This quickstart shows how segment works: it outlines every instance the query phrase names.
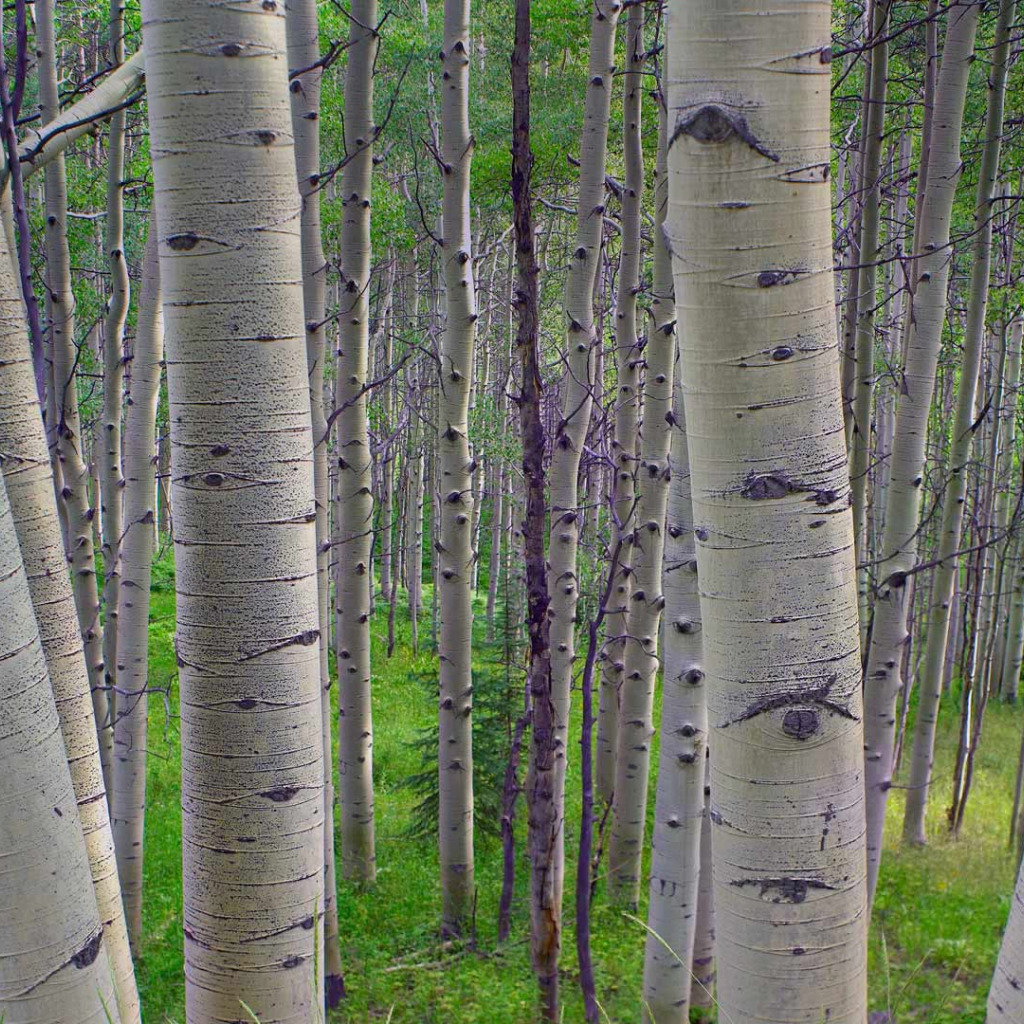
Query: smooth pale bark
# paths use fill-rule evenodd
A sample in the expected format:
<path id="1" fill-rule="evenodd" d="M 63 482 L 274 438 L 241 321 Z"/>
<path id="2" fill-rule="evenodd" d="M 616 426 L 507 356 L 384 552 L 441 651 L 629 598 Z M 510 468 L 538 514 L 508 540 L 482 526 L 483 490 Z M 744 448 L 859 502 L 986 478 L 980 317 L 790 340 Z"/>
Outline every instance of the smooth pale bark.
<path id="1" fill-rule="evenodd" d="M 875 603 L 865 682 L 865 767 L 869 901 L 873 898 L 881 858 L 885 810 L 892 781 L 897 698 L 904 685 L 903 658 L 906 647 L 911 572 L 917 563 L 919 515 L 929 417 L 944 319 L 951 257 L 950 222 L 956 187 L 962 171 L 960 152 L 964 105 L 980 8 L 975 4 L 950 8 L 944 51 L 935 94 L 928 186 L 918 210 L 919 257 L 914 264 L 915 288 L 903 376 L 896 414 L 883 539 L 875 574 Z"/>
<path id="2" fill-rule="evenodd" d="M 419 640 L 419 617 L 422 606 L 422 573 L 424 490 L 424 453 L 423 449 L 419 383 L 415 377 L 409 387 L 410 420 L 409 441 L 409 450 L 406 462 L 407 497 L 406 564 L 407 586 L 413 652 L 418 654 Z"/>
<path id="3" fill-rule="evenodd" d="M 373 501 L 365 387 L 369 355 L 370 200 L 373 138 L 373 70 L 379 41 L 376 31 L 378 17 L 376 0 L 353 0 L 349 25 L 349 59 L 345 88 L 344 140 L 349 161 L 341 174 L 342 215 L 340 253 L 341 287 L 335 385 L 337 475 L 332 557 L 335 567 L 335 645 L 339 687 L 339 804 L 342 876 L 353 881 L 373 883 L 376 872 L 372 745 L 373 741 L 370 671 L 370 626 L 372 579 Z"/>
<path id="4" fill-rule="evenodd" d="M 669 207 L 665 230 L 672 253 L 690 465 L 710 727 L 714 881 L 720 1020 L 861 1024 L 866 1020 L 866 902 L 858 612 L 832 276 L 829 168 L 829 91 L 830 13 L 828 4 L 793 5 L 784 0 L 672 0 L 668 21 Z"/>
<path id="5" fill-rule="evenodd" d="M 1024 322 L 1015 319 L 1007 328 L 1009 332 L 1004 375 L 1001 388 L 1000 427 L 1001 434 L 999 488 L 996 495 L 995 536 L 999 545 L 999 580 L 997 633 L 992 654 L 991 685 L 994 692 L 998 692 L 1010 703 L 1016 702 L 1020 680 L 1004 675 L 1007 640 L 1014 626 L 1009 619 L 1009 608 L 1016 564 L 1014 557 L 1016 540 L 1012 533 L 1008 535 L 1014 510 L 1015 497 L 1012 479 L 1015 458 L 1017 409 L 1019 400 L 1020 376 Z"/>
<path id="6" fill-rule="evenodd" d="M 148 636 L 152 566 L 156 542 L 156 421 L 163 355 L 163 319 L 157 246 L 158 230 L 155 214 L 151 214 L 142 272 L 142 283 L 131 368 L 131 390 L 125 422 L 124 472 L 124 535 L 121 539 L 121 578 L 117 649 L 118 704 L 114 727 L 111 814 L 125 911 L 133 952 L 140 951 L 142 932 L 144 833 L 148 722 Z"/>
<path id="7" fill-rule="evenodd" d="M 643 74 L 644 54 L 644 8 L 640 3 L 629 8 L 626 28 L 623 109 L 623 156 L 625 173 L 621 198 L 621 246 L 618 271 L 614 330 L 616 385 L 614 404 L 614 434 L 612 440 L 613 484 L 611 549 L 621 542 L 619 563 L 606 620 L 606 641 L 601 658 L 596 754 L 596 780 L 598 794 L 605 803 L 612 803 L 615 787 L 619 708 L 625 672 L 627 640 L 627 620 L 633 573 L 631 545 L 635 523 L 640 371 L 642 363 L 637 324 L 637 296 L 639 291 L 641 254 L 640 219 L 644 179 L 642 140 L 642 100 L 645 89 Z"/>
<path id="8" fill-rule="evenodd" d="M 708 725 L 702 653 L 701 619 L 685 417 L 680 381 L 673 380 L 674 399 L 671 419 L 670 485 L 664 547 L 664 614 L 663 686 L 658 773 L 649 889 L 648 928 L 644 972 L 644 1019 L 659 1024 L 687 1022 L 691 980 L 687 967 L 693 959 L 697 919 L 701 837 L 705 818 L 704 799 Z M 660 235 L 667 201 L 667 166 L 663 160 L 666 120 L 663 112 L 656 193 L 656 241 Z M 671 308 L 670 294 L 657 297 Z M 656 251 L 655 260 L 669 260 Z"/>
<path id="9" fill-rule="evenodd" d="M 103 657 L 112 729 L 117 706 L 117 651 L 120 569 L 120 547 L 124 525 L 122 510 L 125 481 L 122 475 L 122 418 L 124 371 L 124 334 L 130 299 L 130 284 L 124 246 L 124 190 L 126 113 L 122 109 L 110 117 L 106 157 L 107 165 L 104 248 L 107 259 L 108 295 L 103 327 L 103 395 L 100 430 L 98 436 L 100 511 L 104 581 L 102 594 L 104 611 Z M 123 0 L 111 0 L 108 33 L 109 56 L 112 66 L 119 66 L 125 59 Z"/>
<path id="10" fill-rule="evenodd" d="M 575 239 L 566 283 L 565 300 L 566 333 L 565 372 L 560 385 L 562 415 L 554 435 L 549 474 L 550 527 L 548 547 L 548 585 L 551 621 L 550 631 L 556 760 L 554 797 L 560 821 L 564 816 L 564 788 L 570 695 L 575 655 L 576 610 L 579 593 L 577 559 L 581 514 L 578 492 L 579 465 L 591 418 L 595 377 L 595 350 L 599 345 L 594 318 L 594 289 L 601 264 L 607 143 L 613 82 L 616 27 L 621 4 L 618 0 L 596 0 L 591 7 L 588 71 L 581 144 Z M 560 908 L 564 853 L 564 828 L 559 828 L 556 843 L 556 893 Z"/>
<path id="11" fill-rule="evenodd" d="M 851 430 L 851 484 L 857 565 L 867 562 L 868 538 L 868 482 L 870 467 L 872 402 L 875 382 L 875 343 L 878 266 L 881 257 L 880 238 L 882 175 L 882 144 L 884 136 L 888 71 L 888 49 L 887 34 L 892 0 L 872 0 L 871 63 L 861 171 L 862 208 L 858 252 L 859 268 L 856 316 L 855 362 L 853 381 L 853 412 Z M 870 590 L 867 568 L 857 570 L 862 644 L 866 641 L 870 611 Z"/>
<path id="12" fill-rule="evenodd" d="M 75 299 L 72 289 L 67 230 L 67 181 L 63 154 L 59 154 L 45 168 L 46 225 L 44 238 L 47 261 L 47 307 L 52 361 L 56 448 L 61 480 L 60 496 L 67 533 L 67 552 L 92 691 L 94 712 L 106 790 L 110 791 L 110 757 L 112 746 L 109 693 L 105 687 L 99 593 L 95 564 L 93 532 L 95 513 L 89 498 L 89 468 L 84 449 L 85 439 L 79 414 L 77 390 L 78 353 L 75 335 Z M 55 0 L 45 0 L 36 6 L 40 114 L 44 122 L 52 121 L 60 109 L 56 69 Z"/>
<path id="13" fill-rule="evenodd" d="M 300 199 L 296 182 L 282 6 L 247 0 L 226 5 L 205 0 L 143 0 L 150 130 L 166 330 L 177 597 L 176 647 L 181 693 L 185 1004 L 189 1024 L 241 1020 L 243 1000 L 263 1024 L 308 1024 L 323 1006 L 323 763 L 313 455 L 301 281 Z"/>
<path id="14" fill-rule="evenodd" d="M 644 355 L 646 368 L 643 390 L 643 421 L 638 479 L 639 492 L 632 541 L 633 582 L 626 620 L 625 669 L 619 696 L 620 716 L 617 744 L 615 790 L 609 853 L 609 887 L 614 899 L 634 908 L 638 905 L 641 880 L 641 864 L 646 817 L 651 743 L 654 732 L 653 716 L 660 621 L 665 599 L 663 592 L 663 559 L 667 503 L 669 494 L 673 411 L 673 381 L 676 361 L 675 316 L 672 295 L 672 267 L 662 231 L 667 203 L 667 164 L 659 154 L 660 172 L 656 191 L 651 319 Z M 661 118 L 659 151 L 667 147 L 666 124 Z"/>
<path id="15" fill-rule="evenodd" d="M 440 543 L 437 549 L 440 616 L 439 815 L 442 905 L 442 930 L 450 936 L 467 935 L 475 898 L 473 828 L 472 674 L 471 659 L 472 620 L 472 527 L 474 465 L 469 450 L 468 408 L 472 376 L 476 313 L 470 217 L 470 172 L 473 144 L 469 126 L 469 0 L 445 0 L 441 98 L 442 242 L 440 249 L 446 301 L 444 328 L 440 346 L 438 432 L 439 489 L 434 493 L 440 512 Z"/>
<path id="16" fill-rule="evenodd" d="M 302 276 L 307 366 L 314 447 L 314 467 L 321 702 L 324 788 L 324 884 L 325 990 L 328 1010 L 338 1004 L 344 992 L 337 914 L 334 833 L 334 806 L 331 689 L 328 655 L 330 631 L 330 486 L 327 449 L 328 431 L 324 408 L 326 263 L 321 242 L 320 193 L 320 141 L 319 137 L 321 78 L 318 14 L 316 0 L 289 0 L 286 11 L 288 65 L 292 70 L 307 69 L 290 83 L 290 91 L 295 160 L 302 207 L 300 226 L 302 250 Z"/>
<path id="17" fill-rule="evenodd" d="M 1024 531 L 1018 523 L 1016 536 L 1011 538 L 1007 554 L 1007 565 L 1004 571 L 1010 576 L 1009 615 L 1007 635 L 1002 668 L 1003 689 L 1018 688 L 1024 654 L 1024 575 L 1021 571 L 1022 561 L 1024 557 Z"/>
<path id="18" fill-rule="evenodd" d="M 903 827 L 904 839 L 918 846 L 926 842 L 926 811 L 930 786 L 947 643 L 961 535 L 974 430 L 975 407 L 984 341 L 992 251 L 993 205 L 998 178 L 1009 48 L 1016 4 L 1014 0 L 1001 0 L 990 73 L 984 144 L 976 194 L 972 245 L 970 289 L 949 461 L 949 477 L 943 498 L 943 514 L 928 612 L 928 630 L 923 670 L 920 676 L 919 697 Z"/>
<path id="19" fill-rule="evenodd" d="M 142 86 L 144 79 L 144 55 L 141 49 L 117 67 L 83 98 L 52 117 L 40 128 L 28 126 L 19 150 L 23 176 L 28 176 L 50 163 L 84 135 L 92 130 L 97 122 L 111 116 L 111 111 L 136 94 Z M 7 177 L 6 162 L 0 180 Z"/>
<path id="20" fill-rule="evenodd" d="M 988 996 L 986 1024 L 1014 1024 L 1024 1019 L 1024 864 L 1022 864 L 1010 907 L 1010 911 Z"/>
<path id="21" fill-rule="evenodd" d="M 7 251 L 0 253 L 0 453 L 12 511 L 62 733 L 96 899 L 115 985 L 122 1024 L 139 1022 L 139 1003 L 128 941 L 92 705 L 92 699 L 52 481 L 46 436 L 37 397 L 24 310 Z"/>
<path id="22" fill-rule="evenodd" d="M 46 1024 L 73 1021 L 77 1024 L 120 1024 L 113 983 L 76 807 L 76 798 L 61 737 L 60 726 L 6 487 L 0 475 L 0 633 L 0 768 L 6 781 L 0 800 L 0 845 L 5 863 L 0 878 L 0 1019 L 6 1024 Z"/>

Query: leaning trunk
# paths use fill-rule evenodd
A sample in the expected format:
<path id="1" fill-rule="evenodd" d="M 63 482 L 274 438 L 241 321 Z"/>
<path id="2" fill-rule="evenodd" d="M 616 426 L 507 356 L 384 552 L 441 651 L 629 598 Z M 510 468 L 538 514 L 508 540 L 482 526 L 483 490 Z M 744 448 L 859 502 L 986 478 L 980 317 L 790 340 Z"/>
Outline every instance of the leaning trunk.
<path id="1" fill-rule="evenodd" d="M 24 310 L 7 252 L 0 252 L 0 450 L 3 454 L 3 470 L 59 719 L 102 927 L 122 1024 L 138 1024 L 140 1011 L 119 882 L 92 705 L 90 685 L 63 544 L 47 450 L 47 441 L 37 397 Z"/>
<path id="2" fill-rule="evenodd" d="M 873 898 L 881 858 L 885 812 L 892 780 L 897 698 L 903 686 L 903 656 L 906 648 L 911 573 L 917 562 L 917 542 L 928 423 L 944 319 L 951 256 L 950 225 L 953 201 L 961 172 L 960 143 L 965 98 L 979 13 L 978 4 L 951 8 L 935 101 L 928 186 L 919 213 L 921 253 L 913 268 L 916 276 L 913 309 L 902 385 L 896 416 L 883 538 L 876 573 L 873 624 L 868 652 L 865 685 L 865 768 L 869 899 Z"/>
<path id="3" fill-rule="evenodd" d="M 972 251 L 970 294 L 949 463 L 949 478 L 943 499 L 943 515 L 938 548 L 938 565 L 933 579 L 923 673 L 920 677 L 919 696 L 903 830 L 905 840 L 920 846 L 926 842 L 925 823 L 953 595 L 974 432 L 972 428 L 984 339 L 992 245 L 993 202 L 998 175 L 1010 38 L 1015 8 L 1015 0 L 1001 0 L 990 74 L 985 139 L 976 195 Z"/>
<path id="4" fill-rule="evenodd" d="M 0 1019 L 7 1024 L 47 1024 L 58 1021 L 79 1024 L 120 1024 L 103 929 L 89 877 L 89 867 L 58 718 L 6 486 L 0 474 L 0 628 L 0 771 L 9 782 L 0 798 L 0 847 L 3 851 L 4 869 L 0 874 L 0 904 L 5 910 L 0 936 Z"/>

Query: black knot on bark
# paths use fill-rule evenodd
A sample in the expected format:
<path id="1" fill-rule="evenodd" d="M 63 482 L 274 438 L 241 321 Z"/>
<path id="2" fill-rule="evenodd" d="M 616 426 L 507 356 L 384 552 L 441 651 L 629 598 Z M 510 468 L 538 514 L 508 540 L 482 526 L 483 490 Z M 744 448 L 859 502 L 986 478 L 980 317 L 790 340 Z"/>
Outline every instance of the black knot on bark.
<path id="1" fill-rule="evenodd" d="M 167 240 L 168 246 L 175 251 L 188 251 L 194 248 L 199 242 L 199 237 L 193 232 L 186 232 L 169 236 Z"/>
<path id="2" fill-rule="evenodd" d="M 241 54 L 242 46 L 238 43 L 232 42 L 221 45 L 220 49 L 222 54 L 229 57 L 235 57 Z"/>
<path id="3" fill-rule="evenodd" d="M 820 729 L 820 721 L 817 712 L 812 709 L 802 708 L 788 710 L 783 719 L 782 728 L 785 734 L 797 740 L 806 740 Z"/>

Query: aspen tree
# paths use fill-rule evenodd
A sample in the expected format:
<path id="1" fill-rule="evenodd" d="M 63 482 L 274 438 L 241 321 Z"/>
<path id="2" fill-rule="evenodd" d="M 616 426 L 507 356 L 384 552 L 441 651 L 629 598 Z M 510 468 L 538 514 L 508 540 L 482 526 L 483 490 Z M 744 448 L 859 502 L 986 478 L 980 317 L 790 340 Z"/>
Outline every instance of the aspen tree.
<path id="1" fill-rule="evenodd" d="M 122 473 L 122 395 L 124 376 L 124 332 L 130 300 L 130 284 L 124 246 L 124 188 L 126 111 L 121 110 L 111 114 L 108 131 L 106 206 L 104 245 L 109 276 L 109 289 L 103 327 L 103 392 L 100 464 L 100 504 L 102 539 L 104 628 L 103 633 L 103 654 L 112 728 L 116 710 L 117 650 L 120 569 L 119 562 L 123 524 L 122 505 L 125 482 Z M 115 67 L 123 63 L 125 56 L 124 0 L 110 0 L 108 43 L 111 64 Z"/>
<path id="2" fill-rule="evenodd" d="M 702 653 L 701 626 L 686 429 L 680 382 L 674 376 L 670 464 L 671 468 L 664 556 L 665 619 L 661 735 L 652 852 L 644 978 L 645 1019 L 660 1024 L 687 1021 L 691 978 L 685 966 L 693 959 L 697 913 L 707 745 L 707 713 Z M 656 196 L 656 244 L 667 207 L 666 118 L 662 109 Z M 672 272 L 662 242 L 655 254 L 659 279 Z M 670 280 L 658 282 L 669 290 L 656 296 L 673 311 Z"/>
<path id="3" fill-rule="evenodd" d="M 550 524 L 548 570 L 552 688 L 556 750 L 555 803 L 560 820 L 564 815 L 564 782 L 570 694 L 575 653 L 575 630 L 578 589 L 577 555 L 581 514 L 578 493 L 579 466 L 590 423 L 595 379 L 595 349 L 599 343 L 594 320 L 594 297 L 602 250 L 606 156 L 613 78 L 616 27 L 621 6 L 620 0 L 594 0 L 591 12 L 587 83 L 581 139 L 579 181 L 574 245 L 565 290 L 566 343 L 565 372 L 561 382 L 562 414 L 554 434 L 550 468 Z M 561 894 L 563 828 L 557 837 L 556 890 Z"/>
<path id="4" fill-rule="evenodd" d="M 620 698 L 620 716 L 611 838 L 609 846 L 609 881 L 614 898 L 635 908 L 639 898 L 653 722 L 654 693 L 658 662 L 658 638 L 664 598 L 662 565 L 669 484 L 673 413 L 673 380 L 676 358 L 675 319 L 672 295 L 671 265 L 662 230 L 667 200 L 666 166 L 663 161 L 656 194 L 651 321 L 645 352 L 646 370 L 643 391 L 643 426 L 640 448 L 639 495 L 631 548 L 634 576 L 626 622 L 625 668 Z M 659 138 L 665 137 L 659 126 Z"/>
<path id="5" fill-rule="evenodd" d="M 75 298 L 72 290 L 67 230 L 67 180 L 63 153 L 45 165 L 47 287 L 50 347 L 52 354 L 51 418 L 61 479 L 60 496 L 63 507 L 72 582 L 92 689 L 93 705 L 106 790 L 110 790 L 109 780 L 112 739 L 109 696 L 104 676 L 103 641 L 93 539 L 94 509 L 90 506 L 88 465 L 83 448 L 84 439 L 78 407 L 77 384 L 78 354 L 75 335 Z M 36 5 L 36 42 L 39 55 L 39 108 L 44 124 L 54 120 L 60 108 L 56 66 L 55 0 L 44 0 Z"/>
<path id="6" fill-rule="evenodd" d="M 442 905 L 442 928 L 448 935 L 463 936 L 470 922 L 474 898 L 472 692 L 471 644 L 473 615 L 471 586 L 474 557 L 471 531 L 475 464 L 470 454 L 468 416 L 472 377 L 476 313 L 470 216 L 470 174 L 473 146 L 469 125 L 469 0 L 444 0 L 444 41 L 441 53 L 441 106 L 442 236 L 440 250 L 446 302 L 444 328 L 440 346 L 438 428 L 439 488 L 435 493 L 440 512 L 440 542 L 437 551 L 440 612 L 439 811 Z"/>
<path id="7" fill-rule="evenodd" d="M 313 455 L 301 281 L 300 206 L 292 144 L 283 7 L 267 0 L 242 0 L 226 5 L 204 0 L 145 0 L 142 8 L 166 338 L 175 522 L 177 605 L 176 650 L 181 691 L 185 1008 L 189 1024 L 242 1020 L 242 1001 L 263 1024 L 308 1023 L 323 1006 L 323 763 Z"/>
<path id="8" fill-rule="evenodd" d="M 1012 1024 L 1024 1019 L 1024 865 L 1022 865 L 1011 902 L 1008 922 L 1003 937 L 988 997 L 986 1024 Z"/>
<path id="9" fill-rule="evenodd" d="M 928 618 L 928 629 L 915 724 L 913 749 L 905 809 L 903 833 L 907 841 L 922 846 L 926 841 L 925 821 L 931 774 L 956 573 L 974 428 L 976 396 L 984 342 L 992 248 L 993 203 L 996 193 L 1003 126 L 1003 116 L 1010 43 L 1016 4 L 1013 0 L 1001 0 L 989 76 L 985 135 L 975 201 L 969 300 L 949 462 L 949 477 L 943 497 L 943 513 L 938 544 L 938 564 L 933 577 Z"/>
<path id="10" fill-rule="evenodd" d="M 1024 322 L 1016 319 L 1004 328 L 1008 333 L 1005 369 L 1000 390 L 1000 485 L 996 498 L 994 536 L 1000 547 L 998 563 L 999 591 L 997 595 L 998 614 L 996 622 L 997 632 L 994 640 L 990 681 L 993 692 L 999 692 L 1005 700 L 1015 703 L 1020 680 L 1004 677 L 1004 669 L 1007 638 L 1011 627 L 1008 619 L 1014 568 L 1013 555 L 1015 539 L 1010 530 L 1014 501 L 1012 480 L 1016 450 L 1016 415 L 1019 396 L 1022 340 L 1024 340 Z"/>
<path id="11" fill-rule="evenodd" d="M 913 306 L 895 423 L 883 537 L 876 572 L 876 595 L 865 682 L 865 774 L 867 811 L 868 893 L 873 898 L 881 856 L 885 810 L 891 785 L 897 697 L 905 683 L 902 677 L 911 572 L 917 561 L 917 543 L 926 440 L 944 317 L 951 257 L 950 222 L 956 187 L 962 169 L 960 150 L 964 105 L 980 8 L 978 4 L 956 4 L 950 8 L 944 50 L 935 94 L 927 188 L 918 210 L 918 239 Z"/>
<path id="12" fill-rule="evenodd" d="M 59 522 L 44 426 L 38 401 L 23 304 L 7 250 L 0 251 L 0 458 L 60 725 L 101 924 L 114 981 L 121 1024 L 138 1024 L 139 1002 L 130 953 L 90 691 L 90 685 Z"/>
<path id="13" fill-rule="evenodd" d="M 302 202 L 301 223 L 303 301 L 309 393 L 314 446 L 314 476 L 316 521 L 319 654 L 323 740 L 324 808 L 324 853 L 325 989 L 328 1009 L 338 1004 L 344 991 L 337 918 L 334 835 L 334 806 L 331 689 L 328 655 L 330 631 L 330 488 L 327 447 L 328 430 L 324 408 L 325 321 L 326 265 L 321 243 L 319 118 L 322 69 L 320 58 L 317 7 L 315 0 L 289 0 L 286 10 L 287 52 L 290 69 L 303 71 L 289 85 L 297 178 Z"/>
<path id="14" fill-rule="evenodd" d="M 719 1011 L 722 1020 L 862 1024 L 866 1018 L 866 908 L 858 613 L 832 277 L 829 169 L 829 5 L 768 0 L 672 0 L 668 21 L 669 208 L 665 224 L 674 270 L 708 697 Z"/>
<path id="15" fill-rule="evenodd" d="M 117 618 L 118 686 L 120 696 L 114 726 L 111 815 L 127 924 L 134 952 L 140 949 L 142 930 L 144 825 L 145 821 L 148 720 L 148 636 L 152 566 L 155 546 L 156 423 L 163 355 L 163 324 L 157 244 L 159 227 L 151 211 L 131 368 L 131 390 L 125 422 L 124 475 L 124 535 L 120 541 L 121 560 L 120 613 Z"/>
<path id="16" fill-rule="evenodd" d="M 640 226 L 644 173 L 642 143 L 642 115 L 645 11 L 642 3 L 629 7 L 626 26 L 623 110 L 623 157 L 625 173 L 621 198 L 621 239 L 614 325 L 616 376 L 612 457 L 614 463 L 612 548 L 622 539 L 618 572 L 613 591 L 613 604 L 606 616 L 607 641 L 603 652 L 599 694 L 596 770 L 597 791 L 606 804 L 611 802 L 614 792 L 618 734 L 618 707 L 623 686 L 627 641 L 627 619 L 633 571 L 629 549 L 635 522 L 640 367 L 642 362 L 637 323 L 637 298 L 640 288 L 641 239 Z"/>
<path id="17" fill-rule="evenodd" d="M 7 781 L 0 797 L 0 844 L 5 864 L 0 876 L 0 1017 L 7 1024 L 47 1024 L 58 1021 L 79 1024 L 120 1024 L 103 929 L 89 877 L 89 867 L 55 705 L 5 484 L 0 474 L 0 632 L 0 770 Z"/>
<path id="18" fill-rule="evenodd" d="M 370 672 L 370 624 L 372 580 L 373 501 L 365 387 L 369 360 L 370 195 L 375 129 L 373 122 L 373 71 L 378 45 L 376 0 L 353 0 L 349 22 L 349 59 L 345 88 L 344 142 L 348 161 L 341 174 L 342 215 L 340 253 L 341 294 L 335 388 L 337 416 L 337 487 L 332 554 L 335 570 L 335 637 L 339 692 L 339 806 L 341 841 L 341 874 L 348 880 L 371 883 L 376 875 L 372 745 L 373 741 Z"/>
<path id="19" fill-rule="evenodd" d="M 887 34 L 892 0 L 873 0 L 871 26 L 871 54 L 869 96 L 863 142 L 861 191 L 862 195 L 861 227 L 858 248 L 859 275 L 857 283 L 855 361 L 853 376 L 851 479 L 855 540 L 858 565 L 866 561 L 868 534 L 868 482 L 870 466 L 872 401 L 875 381 L 875 344 L 878 270 L 880 242 L 881 200 L 883 167 L 881 157 L 884 132 L 889 67 Z M 868 571 L 863 567 L 859 572 L 858 586 L 862 642 L 866 638 L 869 612 Z"/>
<path id="20" fill-rule="evenodd" d="M 112 70 L 97 86 L 76 102 L 58 113 L 41 126 L 27 126 L 18 150 L 23 176 L 27 177 L 48 164 L 94 127 L 105 116 L 112 116 L 111 110 L 124 104 L 137 93 L 144 80 L 144 52 L 140 49 L 129 59 Z M 6 163 L 0 172 L 0 182 L 5 181 L 8 173 Z"/>
<path id="21" fill-rule="evenodd" d="M 407 494 L 406 569 L 412 647 L 415 654 L 419 651 L 419 616 L 422 605 L 422 574 L 424 455 L 422 437 L 419 379 L 414 375 L 409 386 L 410 427 L 409 432 L 409 449 L 406 465 Z"/>

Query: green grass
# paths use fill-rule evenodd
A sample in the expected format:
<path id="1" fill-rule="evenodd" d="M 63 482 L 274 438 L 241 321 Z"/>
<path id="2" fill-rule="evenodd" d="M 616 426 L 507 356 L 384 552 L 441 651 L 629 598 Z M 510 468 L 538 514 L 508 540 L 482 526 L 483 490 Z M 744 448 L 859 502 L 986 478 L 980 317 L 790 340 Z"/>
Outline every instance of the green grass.
<path id="1" fill-rule="evenodd" d="M 393 659 L 385 659 L 386 608 L 373 619 L 375 765 L 379 876 L 372 891 L 341 883 L 338 904 L 348 997 L 330 1019 L 331 1024 L 475 1024 L 486 1021 L 517 1024 L 535 1021 L 535 992 L 527 948 L 526 863 L 519 857 L 512 940 L 500 949 L 495 939 L 501 865 L 497 842 L 478 842 L 477 952 L 442 947 L 438 937 L 439 892 L 437 855 L 433 841 L 404 836 L 416 797 L 400 783 L 419 768 L 419 753 L 411 743 L 418 730 L 430 724 L 437 705 L 413 676 L 431 671 L 434 659 L 427 650 L 413 657 L 403 609 L 398 614 L 398 644 Z M 942 712 L 929 845 L 924 851 L 899 848 L 903 795 L 896 789 L 890 802 L 887 841 L 871 935 L 869 978 L 872 1009 L 894 1009 L 901 1024 L 983 1024 L 986 994 L 1012 892 L 1014 870 L 1005 839 L 1021 725 L 1021 712 L 992 704 L 962 835 L 954 841 L 943 831 L 952 759 L 955 752 L 954 706 L 947 703 Z M 169 719 L 159 697 L 151 698 L 145 873 L 144 943 L 137 967 L 146 1024 L 183 1024 L 180 822 L 176 672 L 172 645 L 174 606 L 172 571 L 166 559 L 156 569 L 150 628 L 151 685 L 171 687 Z M 638 1021 L 645 933 L 640 924 L 608 906 L 600 893 L 593 911 L 593 939 L 599 998 L 611 1022 Z M 567 889 L 562 984 L 565 1024 L 584 1020 L 578 994 L 571 887 Z M 572 879 L 579 844 L 578 699 L 568 775 L 569 828 L 565 850 Z M 429 644 L 429 590 L 420 634 Z M 526 820 L 521 807 L 518 823 L 521 834 Z"/>

